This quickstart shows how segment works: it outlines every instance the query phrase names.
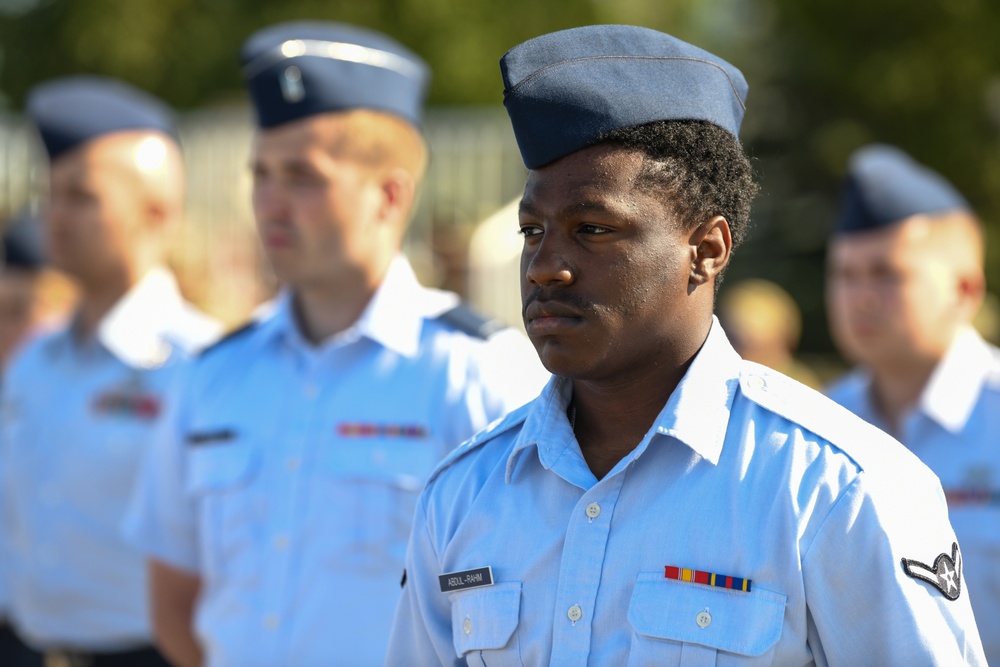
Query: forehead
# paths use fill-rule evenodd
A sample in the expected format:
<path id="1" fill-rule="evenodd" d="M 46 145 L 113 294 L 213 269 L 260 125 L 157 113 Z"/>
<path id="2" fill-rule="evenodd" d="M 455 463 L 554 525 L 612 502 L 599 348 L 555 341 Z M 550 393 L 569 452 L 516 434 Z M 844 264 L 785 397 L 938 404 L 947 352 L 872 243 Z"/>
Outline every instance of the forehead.
<path id="1" fill-rule="evenodd" d="M 914 217 L 884 228 L 834 236 L 830 247 L 830 260 L 837 265 L 856 265 L 880 263 L 894 263 L 899 264 L 915 262 L 923 260 L 928 249 L 930 230 L 928 221 L 922 217 Z"/>
<path id="2" fill-rule="evenodd" d="M 327 151 L 337 144 L 345 129 L 347 122 L 346 115 L 337 113 L 326 113 L 311 116 L 270 128 L 260 129 L 254 134 L 253 151 L 255 158 L 267 160 L 272 159 L 307 159 Z"/>
<path id="3" fill-rule="evenodd" d="M 77 182 L 85 180 L 101 180 L 107 178 L 117 178 L 134 169 L 135 145 L 146 135 L 128 134 L 122 133 L 97 138 L 59 156 L 50 164 L 50 177 L 53 182 Z"/>
<path id="4" fill-rule="evenodd" d="M 526 181 L 522 207 L 543 210 L 552 207 L 562 207 L 575 201 L 583 203 L 589 201 L 626 205 L 642 193 L 635 187 L 645 161 L 643 154 L 636 150 L 604 145 L 599 145 L 580 150 L 542 168 L 529 171 Z"/>

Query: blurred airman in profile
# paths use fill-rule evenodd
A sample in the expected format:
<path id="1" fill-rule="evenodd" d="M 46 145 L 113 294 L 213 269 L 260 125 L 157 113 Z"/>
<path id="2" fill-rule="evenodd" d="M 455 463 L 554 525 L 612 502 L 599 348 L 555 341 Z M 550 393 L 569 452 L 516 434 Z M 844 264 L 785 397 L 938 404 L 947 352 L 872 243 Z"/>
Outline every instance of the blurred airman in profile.
<path id="1" fill-rule="evenodd" d="M 167 665 L 152 646 L 147 610 L 145 574 L 141 555 L 125 543 L 120 526 L 149 433 L 166 409 L 167 388 L 177 380 L 178 360 L 218 337 L 219 326 L 184 301 L 172 273 L 163 266 L 166 237 L 182 216 L 183 166 L 172 113 L 158 100 L 120 81 L 84 75 L 40 84 L 29 94 L 27 110 L 49 157 L 49 190 L 44 206 L 46 252 L 52 264 L 74 278 L 80 289 L 79 305 L 69 323 L 24 345 L 9 364 L 2 384 L 0 458 L 4 553 L 9 556 L 11 619 L 18 634 L 32 650 L 21 665 L 66 664 L 94 667 Z"/>
<path id="2" fill-rule="evenodd" d="M 1000 665 L 1000 407 L 1000 350 L 984 341 L 971 324 L 984 298 L 984 236 L 981 224 L 963 196 L 942 177 L 895 147 L 873 144 L 856 151 L 850 159 L 848 179 L 840 214 L 829 246 L 827 302 L 834 341 L 856 369 L 827 390 L 832 399 L 895 436 L 939 476 L 948 501 L 950 517 L 961 546 L 962 561 L 988 661 Z"/>
<path id="3" fill-rule="evenodd" d="M 717 308 L 717 315 L 733 346 L 744 359 L 765 365 L 814 388 L 819 388 L 820 382 L 811 369 L 795 358 L 794 353 L 798 346 L 801 334 L 802 320 L 800 311 L 791 296 L 777 284 L 763 279 L 748 279 L 732 285 L 723 287 Z"/>

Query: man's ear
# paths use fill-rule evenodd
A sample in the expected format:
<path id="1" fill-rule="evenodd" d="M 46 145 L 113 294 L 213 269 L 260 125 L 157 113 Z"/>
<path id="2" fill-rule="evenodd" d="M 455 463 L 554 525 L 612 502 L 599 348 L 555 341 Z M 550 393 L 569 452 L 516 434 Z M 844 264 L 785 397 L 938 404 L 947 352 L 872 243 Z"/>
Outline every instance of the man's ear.
<path id="1" fill-rule="evenodd" d="M 407 170 L 398 167 L 387 170 L 381 177 L 380 182 L 382 195 L 380 208 L 378 212 L 380 220 L 397 222 L 407 220 L 416 195 L 416 183 L 413 177 Z"/>
<path id="2" fill-rule="evenodd" d="M 689 282 L 693 286 L 712 283 L 727 265 L 731 255 L 732 247 L 732 239 L 728 221 L 722 216 L 715 216 L 696 227 L 689 238 L 692 258 L 692 265 Z"/>

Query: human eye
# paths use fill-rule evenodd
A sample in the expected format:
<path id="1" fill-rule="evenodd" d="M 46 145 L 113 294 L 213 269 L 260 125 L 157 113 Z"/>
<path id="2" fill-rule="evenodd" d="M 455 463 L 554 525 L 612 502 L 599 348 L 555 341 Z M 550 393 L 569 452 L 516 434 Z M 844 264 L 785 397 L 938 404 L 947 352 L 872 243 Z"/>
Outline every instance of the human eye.
<path id="1" fill-rule="evenodd" d="M 578 228 L 580 233 L 588 235 L 601 235 L 610 233 L 610 229 L 601 225 L 590 223 L 583 223 Z"/>
<path id="2" fill-rule="evenodd" d="M 526 238 L 533 237 L 541 234 L 542 232 L 541 228 L 533 225 L 523 225 L 518 229 L 518 234 Z"/>

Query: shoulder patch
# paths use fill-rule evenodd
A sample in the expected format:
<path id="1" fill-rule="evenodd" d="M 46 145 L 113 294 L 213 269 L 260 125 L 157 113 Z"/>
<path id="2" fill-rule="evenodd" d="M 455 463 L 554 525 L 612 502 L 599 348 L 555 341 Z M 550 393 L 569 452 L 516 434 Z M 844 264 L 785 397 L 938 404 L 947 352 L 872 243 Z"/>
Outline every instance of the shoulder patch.
<path id="1" fill-rule="evenodd" d="M 462 303 L 437 316 L 436 319 L 464 333 L 484 340 L 501 330 L 507 328 L 505 324 L 495 318 L 488 318 L 466 304 Z"/>
<path id="2" fill-rule="evenodd" d="M 515 428 L 524 422 L 530 407 L 535 401 L 531 401 L 512 411 L 503 417 L 499 418 L 474 435 L 449 453 L 437 466 L 428 478 L 427 484 L 431 483 L 442 471 L 467 454 L 496 437 Z"/>
<path id="3" fill-rule="evenodd" d="M 220 337 L 217 341 L 201 350 L 196 356 L 202 358 L 210 354 L 214 351 L 243 336 L 256 328 L 260 321 L 258 320 L 252 320 L 237 327 Z"/>

